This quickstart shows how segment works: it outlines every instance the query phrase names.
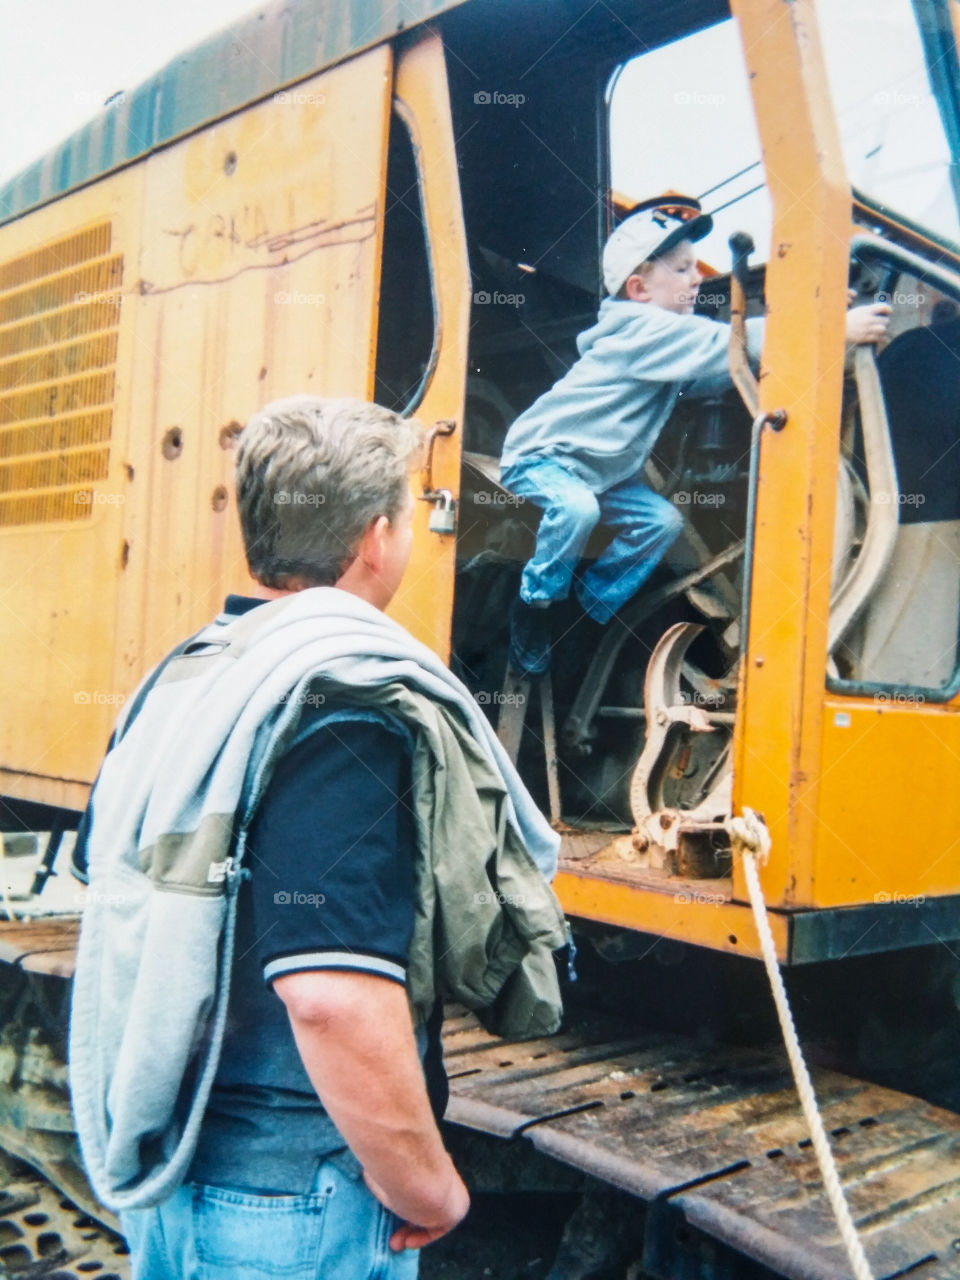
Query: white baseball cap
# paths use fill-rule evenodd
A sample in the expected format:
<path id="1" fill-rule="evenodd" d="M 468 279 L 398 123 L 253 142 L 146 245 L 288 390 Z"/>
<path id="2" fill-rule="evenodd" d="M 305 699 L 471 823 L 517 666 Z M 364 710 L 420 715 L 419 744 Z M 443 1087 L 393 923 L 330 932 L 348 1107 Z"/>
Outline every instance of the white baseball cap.
<path id="1" fill-rule="evenodd" d="M 713 221 L 710 215 L 703 214 L 684 220 L 657 209 L 641 211 L 625 219 L 612 233 L 604 248 L 602 262 L 604 285 L 609 295 L 615 296 L 641 263 L 663 254 L 684 240 L 699 241 L 712 230 Z"/>

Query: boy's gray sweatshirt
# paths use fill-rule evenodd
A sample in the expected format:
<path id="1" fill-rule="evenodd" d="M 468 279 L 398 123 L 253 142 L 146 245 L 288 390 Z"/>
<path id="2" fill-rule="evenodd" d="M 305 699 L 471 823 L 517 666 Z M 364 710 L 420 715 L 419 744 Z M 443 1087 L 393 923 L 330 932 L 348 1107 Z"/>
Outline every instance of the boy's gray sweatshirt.
<path id="1" fill-rule="evenodd" d="M 730 326 L 695 315 L 679 315 L 650 304 L 606 298 L 601 304 L 597 324 L 576 339 L 580 358 L 557 383 L 516 419 L 508 431 L 500 463 L 505 485 L 510 486 L 509 467 L 540 456 L 552 458 L 581 478 L 594 492 L 601 493 L 641 471 L 680 395 L 702 396 L 721 393 L 732 385 L 727 364 Z M 752 363 L 758 361 L 764 333 L 763 318 L 747 320 L 748 346 Z"/>

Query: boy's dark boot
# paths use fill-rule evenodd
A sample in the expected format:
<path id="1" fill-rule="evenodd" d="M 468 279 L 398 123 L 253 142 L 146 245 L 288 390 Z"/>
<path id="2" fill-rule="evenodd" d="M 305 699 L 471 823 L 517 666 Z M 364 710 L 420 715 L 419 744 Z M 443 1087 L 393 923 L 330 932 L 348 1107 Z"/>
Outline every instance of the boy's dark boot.
<path id="1" fill-rule="evenodd" d="M 521 678 L 534 678 L 544 675 L 549 668 L 551 660 L 551 632 L 552 612 L 549 606 L 531 606 L 517 596 L 511 606 L 510 621 L 509 665 Z"/>

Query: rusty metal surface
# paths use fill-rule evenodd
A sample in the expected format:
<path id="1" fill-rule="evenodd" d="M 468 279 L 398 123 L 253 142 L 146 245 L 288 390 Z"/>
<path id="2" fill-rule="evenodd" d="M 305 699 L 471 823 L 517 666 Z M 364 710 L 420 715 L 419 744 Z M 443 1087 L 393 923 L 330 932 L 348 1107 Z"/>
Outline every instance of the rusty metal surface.
<path id="1" fill-rule="evenodd" d="M 673 1219 L 728 1245 L 792 1280 L 835 1280 L 848 1270 L 785 1060 L 781 1053 L 702 1046 L 672 1035 L 653 1033 L 623 1040 L 623 1026 L 599 1020 L 574 1026 L 553 1038 L 513 1044 L 487 1037 L 470 1018 L 458 1017 L 445 1029 L 445 1055 L 452 1082 L 448 1120 L 503 1137 L 525 1137 L 540 1151 L 637 1195 Z M 824 1070 L 814 1073 L 817 1095 L 852 1211 L 876 1276 L 960 1277 L 960 1117 L 900 1093 Z M 651 1238 L 647 1264 L 656 1270 L 663 1241 Z"/>
<path id="2" fill-rule="evenodd" d="M 47 1182 L 5 1157 L 0 1157 L 0 1276 L 49 1277 L 59 1280 L 80 1280 L 84 1276 L 95 1275 L 101 1280 L 128 1280 L 130 1273 L 129 1257 L 120 1236 L 106 1230 Z"/>
<path id="3" fill-rule="evenodd" d="M 15 965 L 26 971 L 44 973 L 65 977 L 72 976 L 75 960 L 75 951 L 79 930 L 79 919 L 74 917 L 65 918 L 0 922 L 0 962 Z"/>

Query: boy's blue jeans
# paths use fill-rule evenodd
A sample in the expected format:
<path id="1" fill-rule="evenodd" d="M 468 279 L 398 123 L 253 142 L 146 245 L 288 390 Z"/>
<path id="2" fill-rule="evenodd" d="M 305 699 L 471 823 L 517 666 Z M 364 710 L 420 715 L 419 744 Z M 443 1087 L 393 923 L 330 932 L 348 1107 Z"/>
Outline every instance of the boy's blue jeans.
<path id="1" fill-rule="evenodd" d="M 131 1252 L 133 1280 L 322 1280 L 414 1280 L 418 1273 L 419 1251 L 404 1251 L 396 1255 L 389 1248 L 388 1240 L 399 1220 L 379 1203 L 361 1180 L 353 1179 L 332 1160 L 321 1163 L 310 1192 L 303 1195 L 256 1195 L 188 1182 L 160 1206 L 121 1213 L 121 1225 Z"/>
<path id="2" fill-rule="evenodd" d="M 537 536 L 535 553 L 523 569 L 519 595 L 527 604 L 546 603 L 567 598 L 578 561 L 598 521 L 613 529 L 616 537 L 577 582 L 575 591 L 587 615 L 604 624 L 633 596 L 657 565 L 683 527 L 683 516 L 671 502 L 656 494 L 637 477 L 631 477 L 597 496 L 577 475 L 549 457 L 527 459 L 507 469 L 500 478 L 505 487 L 544 510 Z"/>

